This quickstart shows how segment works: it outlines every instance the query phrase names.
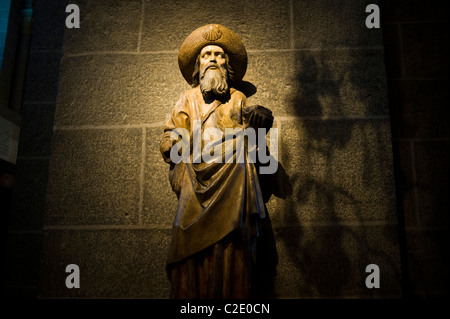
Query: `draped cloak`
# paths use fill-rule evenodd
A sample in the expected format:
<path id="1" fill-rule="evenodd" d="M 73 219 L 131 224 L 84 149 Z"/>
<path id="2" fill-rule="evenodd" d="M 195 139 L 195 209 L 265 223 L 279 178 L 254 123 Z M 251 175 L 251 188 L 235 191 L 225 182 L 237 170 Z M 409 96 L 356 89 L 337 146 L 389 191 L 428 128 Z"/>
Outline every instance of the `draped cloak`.
<path id="1" fill-rule="evenodd" d="M 200 163 L 193 163 L 193 152 L 191 147 L 190 160 L 185 163 L 173 164 L 170 158 L 167 144 L 172 145 L 177 141 L 171 143 L 163 143 L 170 139 L 171 132 L 177 128 L 185 128 L 193 139 L 193 128 L 196 123 L 201 123 L 201 137 L 206 128 L 217 128 L 223 131 L 227 128 L 245 128 L 247 124 L 242 109 L 248 104 L 245 95 L 232 87 L 226 100 L 222 102 L 216 101 L 210 105 L 206 105 L 200 90 L 198 86 L 183 93 L 176 105 L 169 120 L 165 126 L 161 144 L 161 152 L 166 162 L 171 164 L 170 178 L 172 187 L 177 194 L 179 202 L 172 230 L 172 237 L 167 259 L 167 265 L 179 262 L 217 243 L 234 231 L 238 232 L 238 237 L 243 241 L 248 241 L 254 237 L 258 236 L 258 220 L 266 216 L 265 207 L 258 179 L 255 163 L 248 158 L 247 141 L 240 161 L 236 163 L 236 158 L 239 154 L 236 149 L 232 150 L 233 161 L 225 163 L 207 163 L 202 160 Z M 202 150 L 205 145 L 202 141 Z"/>

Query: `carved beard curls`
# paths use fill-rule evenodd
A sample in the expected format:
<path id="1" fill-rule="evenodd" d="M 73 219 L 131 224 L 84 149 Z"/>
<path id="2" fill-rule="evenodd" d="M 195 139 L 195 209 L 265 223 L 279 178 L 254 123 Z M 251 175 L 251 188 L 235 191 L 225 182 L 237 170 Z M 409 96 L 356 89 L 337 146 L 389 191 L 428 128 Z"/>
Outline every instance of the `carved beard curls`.
<path id="1" fill-rule="evenodd" d="M 217 67 L 216 69 L 211 69 L 207 67 L 204 72 L 201 73 L 199 78 L 200 80 L 200 90 L 204 96 L 211 96 L 222 97 L 226 95 L 228 91 L 229 86 L 228 85 L 227 72 L 222 72 L 222 70 Z"/>

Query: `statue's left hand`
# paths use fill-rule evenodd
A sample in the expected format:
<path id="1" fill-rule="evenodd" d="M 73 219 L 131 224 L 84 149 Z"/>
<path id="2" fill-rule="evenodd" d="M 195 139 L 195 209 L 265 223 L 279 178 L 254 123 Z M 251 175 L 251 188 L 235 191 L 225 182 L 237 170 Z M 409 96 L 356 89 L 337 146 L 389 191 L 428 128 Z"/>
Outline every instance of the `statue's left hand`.
<path id="1" fill-rule="evenodd" d="M 163 156 L 163 157 L 166 162 L 170 162 L 170 154 L 171 148 L 173 144 L 173 141 L 167 138 L 165 139 L 163 139 L 160 144 L 160 151 Z"/>
<path id="2" fill-rule="evenodd" d="M 259 105 L 255 105 L 253 106 L 249 106 L 244 109 L 244 113 L 248 113 L 248 122 L 249 126 L 255 128 L 255 129 L 260 128 L 264 128 L 269 129 L 271 128 L 273 124 L 274 118 L 272 114 L 272 111 L 267 108 L 264 107 Z"/>

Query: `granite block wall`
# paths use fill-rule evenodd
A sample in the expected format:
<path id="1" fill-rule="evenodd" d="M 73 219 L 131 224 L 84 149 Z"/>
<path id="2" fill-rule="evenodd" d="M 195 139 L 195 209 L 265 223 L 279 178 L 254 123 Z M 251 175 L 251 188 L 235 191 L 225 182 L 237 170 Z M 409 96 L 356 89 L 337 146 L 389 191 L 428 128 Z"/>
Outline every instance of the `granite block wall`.
<path id="1" fill-rule="evenodd" d="M 43 109 L 37 116 L 47 123 L 43 132 L 33 135 L 34 123 L 27 132 L 44 145 L 41 154 L 24 139 L 24 154 L 29 151 L 34 164 L 48 167 L 48 182 L 45 189 L 45 213 L 39 212 L 42 222 L 38 235 L 42 240 L 37 295 L 41 298 L 56 297 L 167 298 L 169 289 L 164 270 L 166 253 L 177 202 L 167 179 L 168 168 L 159 155 L 158 142 L 164 122 L 181 93 L 188 88 L 177 67 L 177 51 L 185 37 L 195 28 L 208 23 L 221 23 L 241 35 L 248 51 L 249 65 L 245 79 L 258 89 L 249 102 L 263 105 L 273 110 L 279 134 L 279 159 L 281 167 L 289 178 L 291 193 L 285 199 L 272 197 L 268 204 L 278 256 L 277 274 L 271 296 L 278 298 L 402 297 L 402 270 L 392 151 L 392 138 L 382 29 L 365 28 L 366 5 L 375 1 L 297 1 L 293 0 L 227 1 L 220 10 L 215 6 L 205 6 L 203 1 L 165 1 L 135 0 L 89 1 L 77 0 L 81 14 L 81 29 L 64 29 L 62 47 L 47 39 L 35 42 L 34 64 L 30 64 L 29 79 L 37 85 L 28 85 L 26 104 Z M 66 289 L 64 267 L 71 262 L 80 265 L 81 289 Z M 365 266 L 376 263 L 381 269 L 381 289 L 368 289 L 365 285 Z M 63 2 L 40 1 L 40 5 L 64 12 Z M 38 70 L 43 65 L 60 68 L 57 76 L 46 69 Z M 48 26 L 36 24 L 38 40 Z M 57 91 L 46 91 L 45 85 L 57 86 Z M 36 18 L 46 15 L 45 11 L 36 9 Z M 58 24 L 64 23 L 58 13 Z"/>

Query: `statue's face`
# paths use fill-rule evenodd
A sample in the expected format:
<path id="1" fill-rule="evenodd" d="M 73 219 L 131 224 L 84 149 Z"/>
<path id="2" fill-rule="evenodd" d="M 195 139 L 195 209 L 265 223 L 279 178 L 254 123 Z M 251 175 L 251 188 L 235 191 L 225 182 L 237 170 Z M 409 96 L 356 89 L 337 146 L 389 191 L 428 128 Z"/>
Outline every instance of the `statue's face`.
<path id="1" fill-rule="evenodd" d="M 200 66 L 199 70 L 201 75 L 207 70 L 212 70 L 216 69 L 222 71 L 223 74 L 226 74 L 227 69 L 226 68 L 226 61 L 225 54 L 224 50 L 220 47 L 216 45 L 208 45 L 201 50 L 200 55 Z"/>

